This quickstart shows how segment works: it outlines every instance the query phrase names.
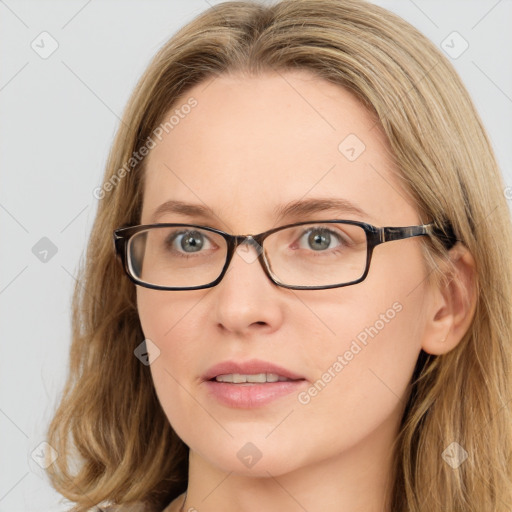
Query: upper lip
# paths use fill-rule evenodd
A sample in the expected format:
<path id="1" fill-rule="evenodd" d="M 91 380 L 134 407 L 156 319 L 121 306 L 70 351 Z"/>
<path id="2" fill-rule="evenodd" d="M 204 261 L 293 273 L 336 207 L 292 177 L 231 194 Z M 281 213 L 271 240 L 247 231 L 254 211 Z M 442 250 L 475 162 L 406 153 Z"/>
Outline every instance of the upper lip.
<path id="1" fill-rule="evenodd" d="M 223 361 L 209 368 L 203 376 L 204 380 L 210 380 L 220 375 L 233 374 L 241 374 L 243 375 L 265 373 L 272 373 L 293 380 L 303 379 L 305 378 L 287 369 L 267 361 L 255 359 L 245 361 Z"/>

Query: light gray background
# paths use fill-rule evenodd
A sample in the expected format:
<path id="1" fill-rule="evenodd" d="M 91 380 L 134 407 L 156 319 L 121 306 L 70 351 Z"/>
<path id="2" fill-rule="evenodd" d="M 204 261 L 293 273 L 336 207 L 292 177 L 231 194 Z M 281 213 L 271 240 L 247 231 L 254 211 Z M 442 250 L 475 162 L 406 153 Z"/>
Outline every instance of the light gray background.
<path id="1" fill-rule="evenodd" d="M 149 0 L 28 1 L 0 0 L 0 41 L 2 52 L 0 63 L 0 224 L 1 228 L 0 275 L 0 512 L 33 511 L 61 511 L 70 509 L 50 487 L 42 470 L 30 456 L 40 443 L 65 379 L 70 338 L 70 302 L 75 273 L 98 205 L 91 191 L 100 185 L 107 154 L 128 96 L 153 54 L 181 26 L 214 3 L 201 0 L 159 1 Z M 508 185 L 512 185 L 512 0 L 379 0 L 374 2 L 401 15 L 439 45 L 456 30 L 469 44 L 468 50 L 452 60 L 471 94 L 487 128 Z M 44 236 L 50 239 L 58 251 L 43 263 L 31 250 Z M 58 42 L 58 49 L 45 60 L 31 48 L 31 44 L 50 49 L 50 40 L 40 41 L 45 30 Z M 461 39 L 446 43 L 460 50 Z"/>

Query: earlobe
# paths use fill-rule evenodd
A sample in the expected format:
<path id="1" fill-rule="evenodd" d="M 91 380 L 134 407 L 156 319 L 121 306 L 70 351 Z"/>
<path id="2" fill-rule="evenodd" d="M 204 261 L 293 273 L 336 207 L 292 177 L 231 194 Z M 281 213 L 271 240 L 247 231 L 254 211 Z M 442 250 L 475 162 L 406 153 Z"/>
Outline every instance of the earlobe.
<path id="1" fill-rule="evenodd" d="M 475 314 L 477 299 L 477 282 L 476 265 L 473 257 L 467 248 L 459 243 L 450 250 L 451 266 L 447 265 L 444 271 L 446 278 L 439 283 L 431 286 L 430 312 L 429 310 L 422 345 L 422 349 L 426 352 L 433 355 L 439 355 L 449 352 L 457 346 L 469 328 Z"/>

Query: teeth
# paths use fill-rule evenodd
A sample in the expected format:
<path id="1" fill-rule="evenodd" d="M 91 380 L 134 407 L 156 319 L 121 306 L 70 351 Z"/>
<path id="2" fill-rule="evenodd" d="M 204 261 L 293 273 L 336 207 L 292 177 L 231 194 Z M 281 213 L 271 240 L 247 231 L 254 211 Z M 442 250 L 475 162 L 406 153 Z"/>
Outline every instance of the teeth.
<path id="1" fill-rule="evenodd" d="M 285 381 L 289 381 L 290 379 L 271 373 L 260 373 L 251 375 L 243 374 L 226 374 L 217 376 L 215 380 L 219 382 L 238 383 L 261 383 L 270 382 Z"/>

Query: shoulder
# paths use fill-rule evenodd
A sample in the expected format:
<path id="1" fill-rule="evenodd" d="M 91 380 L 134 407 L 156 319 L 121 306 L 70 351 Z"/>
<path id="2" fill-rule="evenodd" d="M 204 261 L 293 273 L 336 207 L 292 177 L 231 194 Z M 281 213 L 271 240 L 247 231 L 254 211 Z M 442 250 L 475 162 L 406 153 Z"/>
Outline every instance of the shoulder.
<path id="1" fill-rule="evenodd" d="M 150 507 L 146 504 L 141 502 L 131 504 L 113 505 L 104 504 L 106 505 L 101 505 L 91 508 L 86 512 L 160 512 Z"/>
<path id="2" fill-rule="evenodd" d="M 178 512 L 186 493 L 182 493 L 166 506 L 164 510 L 161 511 L 149 506 L 150 505 L 140 502 L 130 504 L 118 505 L 114 505 L 106 503 L 89 509 L 87 512 Z"/>
<path id="3" fill-rule="evenodd" d="M 180 508 L 182 505 L 184 501 L 185 495 L 186 493 L 184 492 L 173 500 L 162 512 L 179 512 Z"/>

